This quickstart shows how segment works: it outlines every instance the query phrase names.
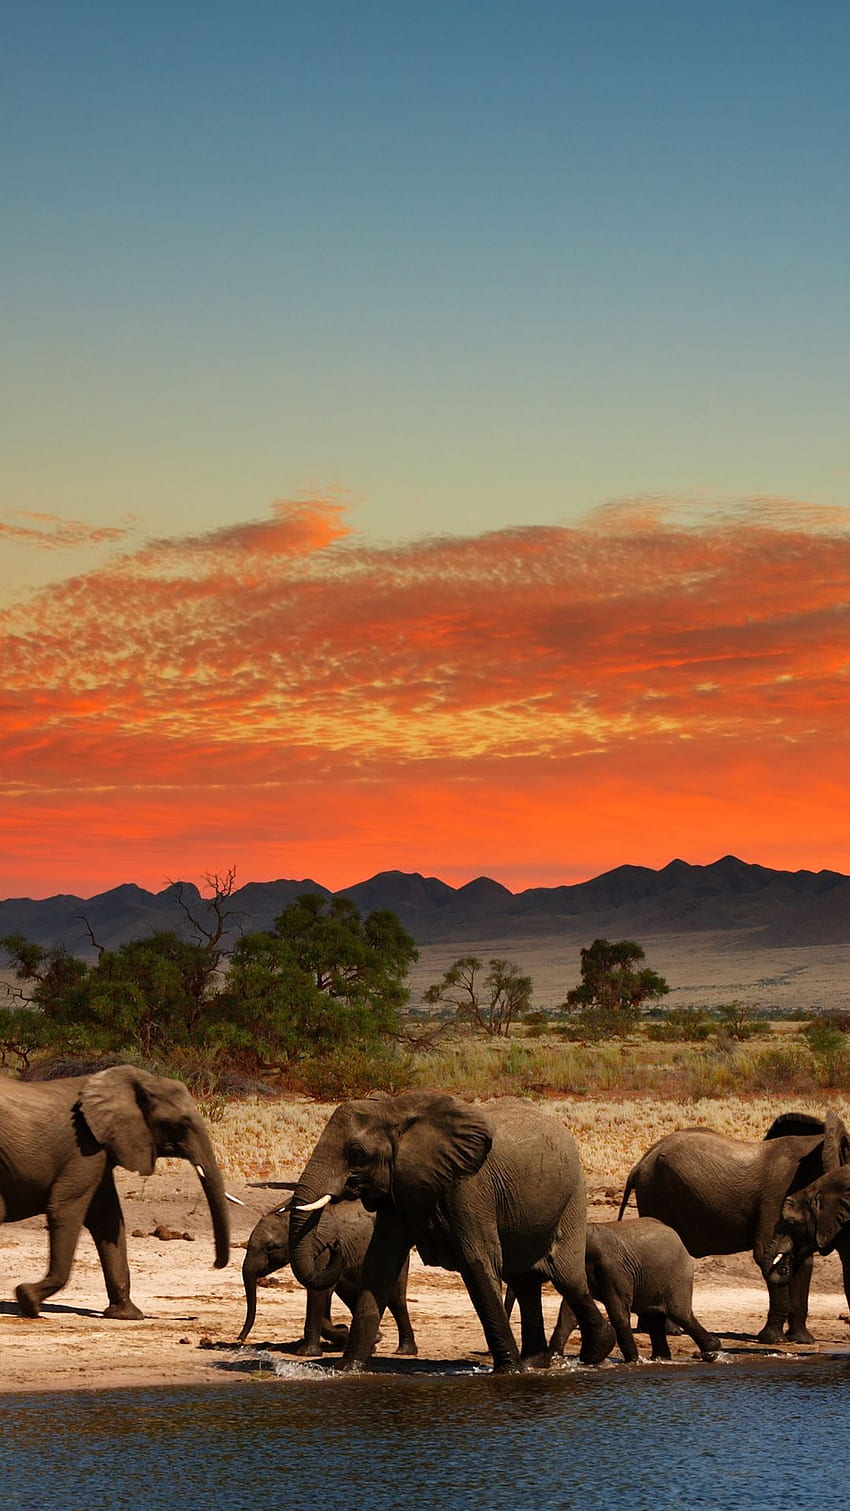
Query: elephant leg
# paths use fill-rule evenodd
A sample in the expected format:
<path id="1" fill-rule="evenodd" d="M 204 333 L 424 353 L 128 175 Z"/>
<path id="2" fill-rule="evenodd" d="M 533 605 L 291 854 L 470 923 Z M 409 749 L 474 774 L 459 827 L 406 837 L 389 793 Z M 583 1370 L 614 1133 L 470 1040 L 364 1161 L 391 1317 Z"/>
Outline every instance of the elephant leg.
<path id="1" fill-rule="evenodd" d="M 667 1320 L 665 1314 L 658 1312 L 647 1312 L 642 1315 L 642 1320 L 645 1324 L 644 1330 L 649 1334 L 651 1345 L 651 1360 L 656 1361 L 667 1361 L 671 1359 L 671 1354 L 668 1341 Z"/>
<path id="2" fill-rule="evenodd" d="M 503 1301 L 500 1267 L 493 1256 L 486 1258 L 477 1253 L 459 1255 L 459 1269 L 474 1307 L 481 1323 L 492 1358 L 494 1372 L 517 1372 L 526 1368 L 515 1342 Z M 518 1289 L 517 1295 L 522 1305 Z"/>
<path id="3" fill-rule="evenodd" d="M 418 1350 L 407 1304 L 407 1287 L 409 1275 L 409 1257 L 405 1262 L 388 1299 L 388 1308 L 395 1322 L 398 1335 L 398 1345 L 395 1351 L 398 1356 L 417 1356 Z"/>
<path id="4" fill-rule="evenodd" d="M 814 1341 L 806 1325 L 808 1298 L 812 1267 L 812 1258 L 807 1258 L 802 1264 L 789 1283 L 777 1282 L 766 1276 L 769 1299 L 769 1309 L 766 1323 L 758 1335 L 758 1341 L 768 1344 L 777 1344 L 786 1340 L 785 1326 L 788 1321 L 787 1341 L 810 1343 Z"/>
<path id="5" fill-rule="evenodd" d="M 681 1327 L 682 1331 L 692 1338 L 704 1358 L 714 1357 L 721 1349 L 721 1339 L 703 1327 L 690 1309 L 677 1309 L 670 1313 L 674 1321 Z"/>
<path id="6" fill-rule="evenodd" d="M 808 1304 L 813 1265 L 813 1256 L 804 1260 L 792 1276 L 788 1287 L 789 1301 L 787 1324 L 787 1341 L 802 1343 L 811 1343 L 815 1341 L 807 1326 Z"/>
<path id="7" fill-rule="evenodd" d="M 583 1249 L 578 1263 L 574 1261 L 569 1251 L 559 1246 L 548 1259 L 546 1266 L 547 1275 L 565 1300 L 581 1333 L 580 1362 L 587 1364 L 600 1364 L 610 1353 L 616 1341 L 615 1331 L 599 1310 L 588 1287 Z M 561 1317 L 552 1340 L 561 1333 Z"/>
<path id="8" fill-rule="evenodd" d="M 650 1313 L 642 1313 L 637 1316 L 634 1331 L 649 1334 L 651 1330 L 649 1323 Z M 666 1332 L 668 1337 L 677 1336 L 681 1335 L 683 1329 L 668 1316 L 665 1321 Z"/>
<path id="9" fill-rule="evenodd" d="M 563 1355 L 568 1341 L 577 1324 L 577 1318 L 566 1300 L 562 1298 L 557 1321 L 549 1345 L 550 1356 Z"/>
<path id="10" fill-rule="evenodd" d="M 125 1223 L 111 1171 L 107 1171 L 88 1207 L 84 1221 L 95 1243 L 105 1280 L 109 1304 L 103 1316 L 123 1320 L 139 1320 L 145 1315 L 130 1299 L 130 1274 L 127 1256 Z"/>
<path id="11" fill-rule="evenodd" d="M 85 1215 L 87 1197 L 77 1198 L 76 1201 L 50 1207 L 47 1213 L 47 1221 L 49 1240 L 49 1255 L 48 1272 L 40 1282 L 19 1284 L 14 1292 L 23 1315 L 33 1318 L 38 1317 L 43 1301 L 64 1287 L 70 1275 L 74 1255 Z"/>
<path id="12" fill-rule="evenodd" d="M 327 1342 L 331 1344 L 334 1349 L 343 1350 L 347 1342 L 350 1330 L 349 1325 L 344 1322 L 335 1323 L 332 1316 L 331 1303 L 333 1292 L 328 1293 L 325 1312 L 321 1327 L 321 1337 Z M 349 1311 L 354 1309 L 349 1305 Z"/>
<path id="13" fill-rule="evenodd" d="M 321 1340 L 326 1324 L 330 1322 L 330 1307 L 333 1290 L 320 1290 L 308 1287 L 305 1313 L 304 1336 L 293 1352 L 302 1357 L 321 1357 Z M 348 1335 L 346 1330 L 345 1336 L 337 1346 L 342 1346 Z M 332 1336 L 330 1341 L 337 1342 Z M 328 1331 L 334 1332 L 331 1326 Z"/>
<path id="14" fill-rule="evenodd" d="M 610 1322 L 613 1326 L 617 1342 L 625 1362 L 634 1363 L 638 1361 L 639 1355 L 631 1327 L 629 1305 L 615 1289 L 609 1287 L 602 1297 Z M 651 1324 L 655 1318 L 648 1318 Z"/>
<path id="15" fill-rule="evenodd" d="M 527 1364 L 537 1367 L 549 1367 L 550 1355 L 544 1326 L 542 1306 L 542 1277 L 531 1272 L 510 1277 L 510 1286 L 519 1305 L 521 1324 L 520 1356 Z"/>
<path id="16" fill-rule="evenodd" d="M 840 1236 L 836 1243 L 836 1250 L 839 1255 L 842 1267 L 843 1284 L 848 1307 L 850 1307 L 850 1239 Z"/>
<path id="17" fill-rule="evenodd" d="M 410 1236 L 399 1221 L 387 1216 L 376 1224 L 375 1239 L 371 1242 L 363 1263 L 361 1290 L 354 1309 L 348 1338 L 340 1365 L 341 1370 L 352 1371 L 361 1369 L 368 1363 L 377 1341 L 381 1318 L 407 1258 L 412 1244 Z"/>

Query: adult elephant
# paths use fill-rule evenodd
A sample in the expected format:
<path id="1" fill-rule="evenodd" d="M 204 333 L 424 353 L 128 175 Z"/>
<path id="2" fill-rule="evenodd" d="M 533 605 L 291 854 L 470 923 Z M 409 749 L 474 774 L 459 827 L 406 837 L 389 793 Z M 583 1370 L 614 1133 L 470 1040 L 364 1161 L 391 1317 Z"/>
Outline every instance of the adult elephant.
<path id="1" fill-rule="evenodd" d="M 158 1156 L 185 1158 L 194 1165 L 207 1199 L 213 1222 L 216 1267 L 223 1267 L 229 1258 L 229 1220 L 223 1183 L 202 1116 L 184 1085 L 127 1065 L 117 1065 L 90 1075 L 29 1084 L 0 1080 L 0 1221 L 16 1221 L 45 1213 L 49 1236 L 49 1268 L 42 1281 L 17 1285 L 15 1295 L 24 1315 L 36 1318 L 45 1299 L 67 1283 L 82 1226 L 92 1234 L 104 1275 L 109 1304 L 103 1316 L 136 1320 L 144 1315 L 131 1301 L 124 1221 L 112 1173 L 117 1164 L 143 1175 L 152 1174 Z"/>
<path id="2" fill-rule="evenodd" d="M 576 1313 L 582 1337 L 581 1356 L 585 1363 L 600 1363 L 614 1346 L 614 1334 L 590 1296 L 585 1273 L 586 1192 L 576 1143 L 562 1124 L 522 1100 L 508 1098 L 492 1103 L 487 1112 L 445 1093 L 413 1092 L 395 1096 L 381 1095 L 341 1104 L 331 1116 L 295 1189 L 290 1218 L 290 1253 L 293 1272 L 303 1285 L 320 1289 L 336 1286 L 340 1269 L 339 1251 L 323 1241 L 319 1218 L 328 1203 L 359 1199 L 376 1214 L 374 1235 L 363 1260 L 361 1288 L 342 1362 L 343 1369 L 363 1368 L 372 1354 L 381 1315 L 413 1244 L 425 1264 L 460 1272 L 483 1327 L 496 1371 L 519 1370 L 531 1360 L 548 1360 L 539 1306 L 540 1287 L 550 1279 Z M 502 1300 L 502 1281 L 506 1279 L 518 1296 L 522 1318 L 522 1354 L 517 1348 Z"/>
<path id="3" fill-rule="evenodd" d="M 629 1173 L 619 1213 L 621 1219 L 633 1191 L 640 1215 L 654 1217 L 674 1228 L 693 1257 L 741 1252 L 750 1248 L 768 1286 L 769 1308 L 767 1320 L 757 1338 L 765 1343 L 814 1341 L 806 1325 L 812 1261 L 806 1258 L 790 1277 L 787 1266 L 776 1264 L 774 1234 L 785 1198 L 823 1174 L 825 1144 L 834 1149 L 837 1163 L 847 1162 L 850 1140 L 843 1123 L 831 1112 L 825 1121 L 806 1114 L 790 1113 L 776 1119 L 761 1142 L 742 1141 L 703 1127 L 689 1128 L 665 1136 L 648 1150 Z"/>
<path id="4" fill-rule="evenodd" d="M 772 1264 L 777 1267 L 784 1262 L 789 1263 L 793 1272 L 817 1253 L 824 1255 L 837 1251 L 841 1262 L 845 1295 L 850 1306 L 850 1164 L 843 1162 L 840 1131 L 844 1127 L 834 1115 L 828 1115 L 823 1148 L 824 1173 L 810 1184 L 785 1197 L 775 1235 L 776 1242 Z"/>

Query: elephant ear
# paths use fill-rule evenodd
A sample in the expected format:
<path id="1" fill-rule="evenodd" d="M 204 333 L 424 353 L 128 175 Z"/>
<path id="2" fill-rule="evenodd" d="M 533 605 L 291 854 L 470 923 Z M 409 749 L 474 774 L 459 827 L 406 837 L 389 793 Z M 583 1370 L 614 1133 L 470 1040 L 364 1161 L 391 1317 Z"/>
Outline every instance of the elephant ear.
<path id="1" fill-rule="evenodd" d="M 88 1079 L 80 1098 L 81 1111 L 95 1139 L 106 1148 L 115 1163 L 143 1175 L 150 1175 L 154 1170 L 157 1152 L 155 1142 L 143 1109 L 146 1101 L 145 1074 L 131 1066 L 113 1066 L 95 1074 Z"/>
<path id="2" fill-rule="evenodd" d="M 830 1109 L 826 1112 L 822 1158 L 824 1172 L 835 1170 L 847 1163 L 850 1156 L 850 1136 L 843 1121 L 834 1110 Z"/>
<path id="3" fill-rule="evenodd" d="M 789 1136 L 806 1136 L 822 1133 L 825 1125 L 823 1119 L 809 1113 L 792 1111 L 783 1113 L 777 1116 L 764 1135 L 765 1140 Z"/>
<path id="4" fill-rule="evenodd" d="M 817 1183 L 818 1189 L 811 1206 L 815 1216 L 815 1233 L 818 1249 L 823 1253 L 829 1253 L 841 1232 L 850 1222 L 850 1170 L 842 1170 L 824 1178 Z"/>
<path id="5" fill-rule="evenodd" d="M 480 1110 L 449 1095 L 436 1094 L 420 1100 L 418 1107 L 405 1118 L 400 1131 L 394 1160 L 392 1193 L 394 1203 L 401 1212 L 413 1212 L 431 1207 L 459 1180 L 476 1172 L 487 1158 L 493 1141 L 493 1125 Z"/>

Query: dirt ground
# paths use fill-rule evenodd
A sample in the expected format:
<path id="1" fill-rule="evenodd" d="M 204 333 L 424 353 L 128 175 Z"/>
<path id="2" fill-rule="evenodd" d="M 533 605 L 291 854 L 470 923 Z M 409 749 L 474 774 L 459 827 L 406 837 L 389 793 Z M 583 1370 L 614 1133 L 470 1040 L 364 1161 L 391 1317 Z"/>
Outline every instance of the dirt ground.
<path id="1" fill-rule="evenodd" d="M 244 1292 L 241 1278 L 242 1246 L 259 1214 L 275 1205 L 276 1192 L 237 1185 L 231 1189 L 249 1205 L 233 1209 L 233 1251 L 227 1269 L 215 1271 L 209 1215 L 193 1173 L 178 1162 L 161 1162 L 149 1180 L 117 1171 L 129 1238 L 133 1298 L 145 1313 L 145 1320 L 132 1323 L 106 1320 L 100 1315 L 107 1301 L 96 1253 L 87 1233 L 81 1239 L 71 1280 L 34 1321 L 20 1316 L 14 1300 L 14 1284 L 44 1274 L 47 1248 L 44 1219 L 0 1227 L 0 1393 L 136 1386 L 225 1383 L 292 1358 L 289 1347 L 302 1335 L 304 1294 L 287 1269 L 259 1291 L 257 1320 L 247 1346 L 235 1343 L 244 1318 Z M 766 1349 L 754 1339 L 766 1316 L 766 1291 L 749 1254 L 697 1261 L 694 1310 L 703 1323 L 723 1338 L 725 1357 L 785 1352 L 795 1357 L 825 1351 L 847 1351 L 850 1339 L 839 1261 L 834 1256 L 816 1261 L 809 1320 L 817 1344 Z M 419 1347 L 418 1360 L 392 1359 L 396 1341 L 391 1317 L 386 1317 L 376 1358 L 398 1371 L 463 1361 L 486 1368 L 488 1358 L 480 1326 L 458 1276 L 425 1267 L 413 1255 L 408 1301 Z M 590 1218 L 602 1222 L 616 1217 L 616 1208 L 603 1191 L 591 1189 Z M 690 1338 L 673 1338 L 671 1344 L 675 1361 L 696 1359 Z M 545 1300 L 547 1318 L 554 1324 L 558 1300 L 552 1292 Z M 188 1237 L 153 1237 L 159 1226 Z M 334 1319 L 347 1320 L 347 1310 L 337 1301 Z M 578 1352 L 577 1332 L 568 1345 L 568 1357 Z M 617 1350 L 605 1367 L 623 1367 Z M 639 1335 L 639 1349 L 648 1356 L 648 1338 Z"/>

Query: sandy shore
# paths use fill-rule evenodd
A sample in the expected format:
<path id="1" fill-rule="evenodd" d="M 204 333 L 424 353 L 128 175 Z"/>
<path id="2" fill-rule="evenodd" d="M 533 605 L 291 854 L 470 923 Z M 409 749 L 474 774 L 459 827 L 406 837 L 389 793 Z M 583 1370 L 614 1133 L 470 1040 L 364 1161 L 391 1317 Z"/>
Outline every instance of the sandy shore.
<path id="1" fill-rule="evenodd" d="M 235 1343 L 244 1318 L 241 1246 L 260 1213 L 275 1205 L 275 1192 L 237 1185 L 231 1188 L 250 1205 L 233 1213 L 233 1252 L 227 1269 L 215 1271 L 208 1212 L 192 1172 L 177 1162 L 162 1162 L 149 1180 L 118 1172 L 129 1237 L 133 1298 L 146 1314 L 142 1322 L 107 1321 L 100 1315 L 107 1302 L 97 1258 L 88 1234 L 83 1234 L 69 1285 L 33 1321 L 20 1316 L 13 1298 L 15 1283 L 44 1274 L 47 1249 L 44 1219 L 0 1227 L 0 1347 L 3 1363 L 0 1392 L 13 1392 L 228 1383 L 261 1367 L 258 1352 L 275 1362 L 288 1359 L 288 1349 L 302 1334 L 305 1294 L 286 1270 L 259 1291 L 257 1320 L 247 1347 Z M 439 1269 L 425 1269 L 414 1255 L 409 1288 L 409 1305 L 419 1345 L 419 1361 L 392 1360 L 399 1372 L 427 1363 L 487 1363 L 482 1331 L 460 1280 Z M 750 1256 L 698 1260 L 694 1310 L 705 1325 L 721 1335 L 727 1355 L 777 1354 L 754 1341 L 766 1315 L 766 1292 Z M 816 1261 L 809 1322 L 818 1343 L 779 1350 L 795 1357 L 847 1347 L 850 1341 L 839 1261 L 834 1256 Z M 610 1220 L 617 1212 L 602 1191 L 591 1191 L 593 1220 Z M 388 1365 L 395 1347 L 394 1325 L 387 1317 L 377 1355 Z M 694 1359 L 691 1339 L 671 1339 L 675 1359 Z M 162 1239 L 152 1235 L 160 1225 L 191 1238 Z M 546 1301 L 547 1316 L 554 1322 L 558 1300 L 552 1293 Z M 336 1303 L 335 1319 L 347 1320 L 346 1308 Z M 569 1344 L 568 1353 L 578 1352 L 578 1334 Z M 639 1348 L 648 1354 L 648 1339 L 639 1336 Z"/>

